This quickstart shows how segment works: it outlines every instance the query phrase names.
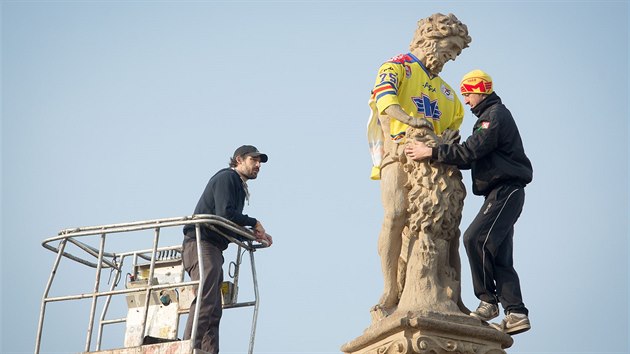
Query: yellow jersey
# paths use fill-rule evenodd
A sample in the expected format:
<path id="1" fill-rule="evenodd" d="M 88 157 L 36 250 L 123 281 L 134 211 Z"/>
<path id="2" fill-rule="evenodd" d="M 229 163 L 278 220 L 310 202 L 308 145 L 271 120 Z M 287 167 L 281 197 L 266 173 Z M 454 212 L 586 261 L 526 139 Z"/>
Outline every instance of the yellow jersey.
<path id="1" fill-rule="evenodd" d="M 368 138 L 374 166 L 377 170 L 372 172 L 372 179 L 380 179 L 380 173 L 374 174 L 379 170 L 382 157 L 382 140 L 378 141 L 383 134 L 381 129 L 379 134 L 376 130 L 380 130 L 378 122 L 378 114 L 384 114 L 385 109 L 394 104 L 398 105 L 409 115 L 416 118 L 425 118 L 433 124 L 435 133 L 439 135 L 446 129 L 458 130 L 462 122 L 464 113 L 463 105 L 457 97 L 454 90 L 438 76 L 431 75 L 421 62 L 412 53 L 397 55 L 384 63 L 379 69 L 370 100 L 371 116 L 368 125 Z M 403 142 L 408 125 L 391 118 L 390 123 L 390 138 L 399 144 Z"/>

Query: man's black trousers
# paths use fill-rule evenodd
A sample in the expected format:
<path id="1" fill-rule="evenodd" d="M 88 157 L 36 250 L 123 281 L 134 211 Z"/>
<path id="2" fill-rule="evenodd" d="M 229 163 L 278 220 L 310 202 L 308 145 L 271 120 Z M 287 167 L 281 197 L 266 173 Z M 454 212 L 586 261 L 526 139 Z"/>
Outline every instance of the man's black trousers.
<path id="1" fill-rule="evenodd" d="M 200 299 L 195 297 L 190 306 L 190 310 L 184 334 L 184 340 L 191 339 L 193 321 L 196 303 L 200 301 L 200 309 L 198 319 L 196 337 L 193 341 L 193 347 L 212 354 L 219 353 L 219 326 L 222 313 L 221 286 L 223 279 L 223 272 L 222 267 L 224 260 L 221 250 L 211 243 L 202 239 L 200 242 L 204 273 L 200 275 L 196 241 L 194 230 L 184 238 L 183 247 L 183 264 L 192 281 L 196 281 L 203 277 L 203 285 Z M 197 293 L 197 286 L 193 290 Z"/>
<path id="2" fill-rule="evenodd" d="M 506 314 L 510 312 L 528 314 L 528 311 L 523 302 L 518 274 L 513 267 L 513 245 L 514 225 L 520 216 L 524 202 L 525 195 L 523 187 L 512 185 L 503 185 L 495 188 L 486 198 L 479 213 L 464 234 L 464 244 L 470 264 L 475 295 L 482 301 L 495 304 L 500 301 Z"/>

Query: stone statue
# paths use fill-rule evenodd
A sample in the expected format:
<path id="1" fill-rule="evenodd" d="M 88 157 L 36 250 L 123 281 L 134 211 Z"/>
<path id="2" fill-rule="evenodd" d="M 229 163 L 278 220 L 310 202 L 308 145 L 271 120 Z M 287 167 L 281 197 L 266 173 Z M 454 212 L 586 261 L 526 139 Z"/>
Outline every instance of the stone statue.
<path id="1" fill-rule="evenodd" d="M 419 162 L 407 159 L 403 167 L 408 175 L 408 208 L 409 216 L 403 236 L 403 251 L 399 260 L 398 275 L 398 283 L 402 293 L 396 310 L 402 312 L 423 310 L 444 313 L 470 313 L 461 301 L 460 282 L 461 266 L 459 254 L 459 244 L 461 213 L 466 192 L 459 169 L 453 165 Z M 460 139 L 457 131 L 445 130 L 441 137 L 436 137 L 430 130 L 410 128 L 406 131 L 408 139 L 417 139 L 431 146 L 450 143 Z"/>
<path id="2" fill-rule="evenodd" d="M 420 21 L 410 46 L 410 53 L 394 57 L 380 66 L 370 104 L 373 113 L 367 130 L 374 163 L 372 179 L 381 179 L 381 195 L 384 212 L 384 219 L 378 241 L 378 246 L 384 281 L 384 290 L 379 303 L 372 308 L 373 320 L 381 319 L 396 310 L 404 292 L 403 284 L 410 284 L 404 279 L 405 269 L 399 266 L 405 265 L 407 256 L 403 247 L 403 230 L 409 225 L 407 236 L 418 234 L 418 225 L 410 225 L 410 211 L 418 201 L 414 198 L 424 198 L 416 187 L 410 204 L 410 187 L 415 183 L 408 178 L 417 163 L 410 163 L 405 167 L 404 145 L 407 140 L 408 129 L 425 130 L 435 139 L 447 129 L 458 130 L 463 118 L 463 106 L 450 86 L 438 76 L 447 61 L 454 60 L 471 41 L 467 28 L 453 15 L 434 14 Z M 449 264 L 455 273 L 454 279 L 459 279 L 459 257 L 450 256 Z M 452 286 L 453 296 L 459 297 L 459 286 Z M 458 215 L 462 210 L 454 210 L 457 206 L 449 206 L 448 211 L 453 210 L 452 215 Z M 447 222 L 459 224 L 458 219 Z M 445 230 L 433 233 L 443 235 Z M 405 253 L 400 262 L 401 252 Z"/>
<path id="3" fill-rule="evenodd" d="M 505 354 L 504 349 L 514 344 L 511 337 L 490 327 L 487 323 L 469 315 L 470 311 L 462 304 L 460 288 L 459 227 L 465 192 L 461 174 L 457 167 L 428 161 L 417 162 L 407 158 L 404 152 L 406 144 L 418 140 L 429 146 L 459 141 L 458 129 L 463 118 L 463 106 L 451 88 L 438 75 L 447 61 L 454 60 L 471 41 L 467 28 L 453 15 L 435 14 L 419 21 L 410 49 L 410 53 L 394 57 L 380 67 L 370 101 L 372 112 L 368 126 L 368 138 L 373 161 L 372 179 L 380 179 L 384 218 L 378 244 L 384 280 L 384 290 L 379 302 L 371 309 L 372 323 L 360 336 L 341 347 L 342 352 L 350 354 L 450 354 Z"/>

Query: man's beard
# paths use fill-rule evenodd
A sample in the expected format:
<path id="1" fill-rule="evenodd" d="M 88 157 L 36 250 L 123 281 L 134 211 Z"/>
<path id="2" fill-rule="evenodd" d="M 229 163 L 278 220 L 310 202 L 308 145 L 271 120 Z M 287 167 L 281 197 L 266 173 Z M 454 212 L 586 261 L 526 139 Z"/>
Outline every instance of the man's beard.
<path id="1" fill-rule="evenodd" d="M 438 75 L 441 71 L 444 65 L 444 63 L 443 63 L 437 59 L 437 57 L 433 54 L 427 54 L 425 58 L 426 58 L 426 66 L 429 72 L 435 75 Z"/>

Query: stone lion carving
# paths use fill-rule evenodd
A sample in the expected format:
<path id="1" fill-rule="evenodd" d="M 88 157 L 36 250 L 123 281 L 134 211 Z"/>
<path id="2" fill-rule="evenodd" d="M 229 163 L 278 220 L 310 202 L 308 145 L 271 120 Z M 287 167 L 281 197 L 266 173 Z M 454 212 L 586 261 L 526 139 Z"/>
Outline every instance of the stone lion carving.
<path id="1" fill-rule="evenodd" d="M 459 245 L 461 213 L 466 192 L 459 169 L 454 166 L 425 161 L 418 162 L 407 159 L 403 153 L 401 157 L 404 169 L 408 176 L 405 187 L 408 191 L 408 216 L 403 235 L 403 245 L 399 261 L 398 274 L 399 302 L 393 312 L 404 314 L 410 311 L 423 311 L 441 313 L 454 313 L 458 314 L 471 312 L 462 304 L 460 286 L 461 266 L 459 254 Z M 431 146 L 455 141 L 460 138 L 457 132 L 445 131 L 440 138 L 429 129 L 416 129 L 410 127 L 407 131 L 408 138 L 420 140 Z M 377 321 L 391 314 L 380 308 L 374 308 L 372 312 L 373 320 Z"/>
<path id="2" fill-rule="evenodd" d="M 459 245 L 461 213 L 466 192 L 459 169 L 455 166 L 442 164 L 407 160 L 403 167 L 408 174 L 409 202 L 409 218 L 404 237 L 406 248 L 401 254 L 400 265 L 407 265 L 399 267 L 399 283 L 402 289 L 399 305 L 400 310 L 428 310 L 438 312 L 469 312 L 461 301 L 460 283 L 461 267 L 459 252 Z M 457 132 L 447 131 L 437 138 L 430 130 L 410 128 L 407 133 L 410 138 L 420 140 L 433 147 L 439 143 L 447 144 L 460 139 Z"/>

